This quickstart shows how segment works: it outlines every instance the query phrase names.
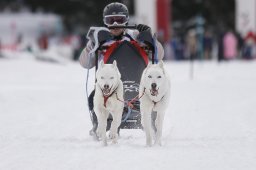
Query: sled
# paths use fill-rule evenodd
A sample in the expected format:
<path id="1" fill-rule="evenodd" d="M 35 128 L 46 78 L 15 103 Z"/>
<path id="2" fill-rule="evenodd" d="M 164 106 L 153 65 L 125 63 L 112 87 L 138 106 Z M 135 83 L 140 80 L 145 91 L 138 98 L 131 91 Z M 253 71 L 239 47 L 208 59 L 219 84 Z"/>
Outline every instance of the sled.
<path id="1" fill-rule="evenodd" d="M 94 49 L 90 52 L 96 54 L 96 62 L 95 64 L 96 68 L 96 72 L 98 68 L 98 64 L 100 57 L 98 55 L 99 51 L 107 50 L 104 56 L 104 63 L 113 63 L 114 60 L 116 60 L 118 68 L 121 74 L 121 79 L 123 83 L 124 89 L 124 100 L 125 106 L 123 111 L 122 120 L 121 124 L 119 128 L 122 129 L 142 129 L 141 120 L 140 108 L 139 95 L 139 87 L 141 76 L 149 61 L 147 54 L 139 45 L 136 41 L 123 41 L 114 43 L 109 49 L 101 45 L 108 41 L 112 38 L 109 32 L 106 28 L 96 27 L 91 27 L 87 35 L 87 38 L 92 40 L 94 44 Z M 154 41 L 150 31 L 144 31 L 139 34 L 137 38 L 142 42 L 146 44 L 150 47 L 153 54 L 154 54 Z M 96 124 L 97 118 L 93 110 L 93 104 L 89 102 L 89 107 L 91 111 L 91 119 L 94 126 Z M 113 118 L 109 115 L 107 126 L 107 131 L 109 129 Z M 93 92 L 88 99 L 92 101 L 93 96 Z M 154 55 L 152 55 L 152 64 L 154 61 Z M 135 26 L 128 26 L 128 28 L 135 28 Z"/>

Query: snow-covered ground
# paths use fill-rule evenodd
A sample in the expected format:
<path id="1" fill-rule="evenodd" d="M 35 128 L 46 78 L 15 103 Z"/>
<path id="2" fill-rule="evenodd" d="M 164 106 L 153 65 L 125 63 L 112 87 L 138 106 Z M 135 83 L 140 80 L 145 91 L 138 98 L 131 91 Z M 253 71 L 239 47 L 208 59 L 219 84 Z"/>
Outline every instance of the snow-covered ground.
<path id="1" fill-rule="evenodd" d="M 142 170 L 243 170 L 256 170 L 256 164 L 256 62 L 247 62 L 237 61 L 224 63 L 208 62 L 195 62 L 194 80 L 189 79 L 189 62 L 166 63 L 166 67 L 172 78 L 171 100 L 164 124 L 163 141 L 163 147 L 145 147 L 145 136 L 141 130 L 122 130 L 118 145 L 111 144 L 107 147 L 103 147 L 101 143 L 93 140 L 88 133 L 91 127 L 90 119 L 86 104 L 85 89 L 86 70 L 80 67 L 77 62 L 69 62 L 53 63 L 38 61 L 29 56 L 0 58 L 0 170 L 102 170 L 106 169 L 117 170 L 123 169 Z M 91 81 L 90 85 L 92 88 L 93 77 L 90 77 Z"/>

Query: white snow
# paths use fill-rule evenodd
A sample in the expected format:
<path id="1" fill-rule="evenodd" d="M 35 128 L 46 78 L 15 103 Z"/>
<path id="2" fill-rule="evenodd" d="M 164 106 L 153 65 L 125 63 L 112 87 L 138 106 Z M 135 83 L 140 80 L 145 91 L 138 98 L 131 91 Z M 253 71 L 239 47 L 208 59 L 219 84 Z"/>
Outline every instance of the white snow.
<path id="1" fill-rule="evenodd" d="M 176 62 L 166 63 L 166 67 L 172 79 L 171 100 L 164 123 L 163 142 L 163 147 L 145 147 L 145 136 L 142 130 L 121 130 L 121 135 L 117 145 L 109 144 L 107 148 L 102 146 L 101 142 L 94 141 L 89 134 L 91 124 L 86 102 L 85 91 L 86 70 L 81 67 L 78 62 L 52 63 L 36 60 L 30 55 L 24 55 L 5 58 L 0 58 L 0 170 L 102 170 L 106 169 L 117 170 L 123 169 L 131 170 L 225 170 L 256 170 L 256 164 L 256 62 L 235 61 L 218 64 L 214 61 L 210 62 L 196 62 L 194 66 L 194 80 L 189 79 L 189 62 Z M 91 71 L 90 89 L 93 85 L 93 71 Z"/>

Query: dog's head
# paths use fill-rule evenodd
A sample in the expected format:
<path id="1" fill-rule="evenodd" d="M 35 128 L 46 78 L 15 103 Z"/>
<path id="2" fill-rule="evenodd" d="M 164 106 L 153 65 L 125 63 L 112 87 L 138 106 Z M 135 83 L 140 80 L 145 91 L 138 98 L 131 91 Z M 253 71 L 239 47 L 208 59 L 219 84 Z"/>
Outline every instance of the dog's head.
<path id="1" fill-rule="evenodd" d="M 117 67 L 117 64 L 115 60 L 113 63 L 114 64 L 104 64 L 104 63 L 102 60 L 99 65 L 99 67 L 96 73 L 96 75 L 97 83 L 105 96 L 110 95 L 117 87 L 121 78 L 121 75 Z"/>
<path id="2" fill-rule="evenodd" d="M 158 64 L 149 64 L 146 68 L 143 74 L 143 83 L 145 88 L 149 91 L 152 96 L 157 96 L 159 93 L 160 88 L 164 86 L 166 81 L 166 77 L 164 68 L 163 63 L 161 60 Z"/>

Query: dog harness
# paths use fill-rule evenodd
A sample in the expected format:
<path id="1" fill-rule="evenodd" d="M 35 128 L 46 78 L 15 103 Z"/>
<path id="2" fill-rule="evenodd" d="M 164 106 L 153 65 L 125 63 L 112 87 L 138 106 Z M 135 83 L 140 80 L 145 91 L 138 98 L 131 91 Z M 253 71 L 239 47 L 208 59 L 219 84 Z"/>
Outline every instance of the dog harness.
<path id="1" fill-rule="evenodd" d="M 156 102 L 157 101 L 152 100 L 152 101 L 154 104 L 154 106 L 164 98 L 166 96 L 163 96 L 160 100 Z"/>
<path id="2" fill-rule="evenodd" d="M 104 55 L 103 59 L 104 63 L 108 63 L 107 62 L 109 59 L 111 55 L 117 48 L 122 42 L 123 41 L 117 41 L 115 42 L 109 46 L 107 48 L 105 52 L 103 52 L 103 57 Z M 147 66 L 148 62 L 148 57 L 146 51 L 141 47 L 139 46 L 141 45 L 137 44 L 139 43 L 133 40 L 132 40 L 130 41 L 129 41 L 138 51 L 142 57 L 146 64 Z"/>
<path id="3" fill-rule="evenodd" d="M 148 62 L 148 55 L 144 49 L 140 46 L 138 42 L 134 40 L 134 39 L 131 35 L 127 34 L 126 34 L 116 37 L 113 43 L 110 42 L 110 44 L 106 43 L 109 45 L 104 46 L 102 53 L 104 63 L 106 64 L 113 53 L 119 46 L 122 42 L 127 41 L 132 45 L 133 45 L 143 59 L 147 66 Z"/>
<path id="4" fill-rule="evenodd" d="M 103 90 L 100 88 L 102 90 L 104 102 L 104 106 L 106 109 L 106 104 L 108 99 L 115 93 L 116 93 L 117 88 L 119 87 L 119 82 L 117 86 L 115 89 L 116 90 L 112 90 L 114 91 L 109 95 L 105 96 L 107 95 L 104 95 Z"/>

